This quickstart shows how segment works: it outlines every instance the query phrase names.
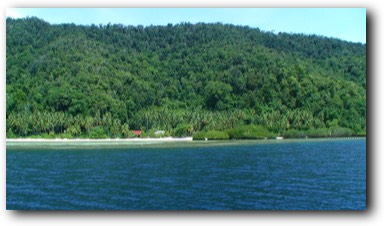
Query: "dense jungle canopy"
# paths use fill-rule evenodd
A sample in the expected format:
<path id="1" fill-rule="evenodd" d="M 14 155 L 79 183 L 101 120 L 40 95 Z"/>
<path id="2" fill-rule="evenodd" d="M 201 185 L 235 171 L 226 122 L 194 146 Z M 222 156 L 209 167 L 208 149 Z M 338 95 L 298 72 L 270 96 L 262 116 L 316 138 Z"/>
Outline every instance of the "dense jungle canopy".
<path id="1" fill-rule="evenodd" d="M 67 137 L 130 137 L 132 129 L 140 129 L 148 134 L 157 130 L 164 130 L 167 134 L 175 136 L 187 136 L 204 131 L 224 131 L 243 126 L 256 126 L 276 134 L 288 134 L 293 131 L 331 131 L 346 131 L 350 134 L 366 134 L 366 44 L 348 42 L 336 39 L 312 35 L 264 32 L 256 28 L 226 24 L 185 23 L 163 26 L 130 26 L 115 24 L 82 26 L 73 24 L 52 25 L 36 17 L 21 19 L 6 19 L 6 115 L 7 137 L 40 136 L 44 135 Z"/>

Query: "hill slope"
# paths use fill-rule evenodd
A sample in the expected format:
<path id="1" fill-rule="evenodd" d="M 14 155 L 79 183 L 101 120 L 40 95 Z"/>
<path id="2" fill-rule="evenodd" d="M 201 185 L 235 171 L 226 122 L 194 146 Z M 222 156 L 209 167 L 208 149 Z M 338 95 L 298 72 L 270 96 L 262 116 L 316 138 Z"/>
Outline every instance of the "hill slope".
<path id="1" fill-rule="evenodd" d="M 352 129 L 354 133 L 365 133 L 366 121 L 366 45 L 322 37 L 296 34 L 274 34 L 247 27 L 218 24 L 183 24 L 163 26 L 136 27 L 119 25 L 91 26 L 77 26 L 73 24 L 51 25 L 37 18 L 15 19 L 6 20 L 7 74 L 7 136 L 27 136 L 47 133 L 74 136 L 94 136 L 127 137 L 130 129 L 142 129 L 148 131 L 158 129 L 185 135 L 202 130 L 226 130 L 240 125 L 257 124 L 279 134 L 289 130 L 307 130 L 313 128 L 343 127 Z"/>

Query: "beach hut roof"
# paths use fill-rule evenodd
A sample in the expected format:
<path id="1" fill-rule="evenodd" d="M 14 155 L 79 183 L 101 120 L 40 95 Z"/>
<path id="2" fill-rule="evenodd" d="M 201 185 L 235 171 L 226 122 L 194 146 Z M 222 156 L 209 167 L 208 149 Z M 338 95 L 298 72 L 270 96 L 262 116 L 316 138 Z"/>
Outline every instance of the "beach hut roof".
<path id="1" fill-rule="evenodd" d="M 141 135 L 141 130 L 133 130 L 132 132 L 136 135 Z"/>

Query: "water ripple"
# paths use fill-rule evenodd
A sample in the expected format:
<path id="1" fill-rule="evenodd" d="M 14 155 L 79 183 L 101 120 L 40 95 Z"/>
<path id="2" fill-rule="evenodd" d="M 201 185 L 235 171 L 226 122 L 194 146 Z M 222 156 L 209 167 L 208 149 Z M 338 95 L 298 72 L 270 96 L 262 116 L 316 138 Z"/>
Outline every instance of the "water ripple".
<path id="1" fill-rule="evenodd" d="M 93 151 L 65 150 L 7 150 L 7 209 L 78 209 L 161 210 L 186 210 L 190 209 L 207 210 L 245 210 L 249 209 L 288 210 L 361 210 L 366 208 L 366 168 L 365 164 L 366 148 L 365 140 L 331 140 L 333 141 L 307 142 L 251 143 L 227 146 L 187 147 L 136 148 L 112 150 L 97 149 Z"/>

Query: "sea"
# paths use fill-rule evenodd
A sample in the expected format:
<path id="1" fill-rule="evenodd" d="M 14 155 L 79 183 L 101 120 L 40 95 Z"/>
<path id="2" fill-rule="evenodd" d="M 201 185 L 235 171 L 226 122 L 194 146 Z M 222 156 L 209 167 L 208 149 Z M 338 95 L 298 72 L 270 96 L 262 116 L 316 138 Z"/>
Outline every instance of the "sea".
<path id="1" fill-rule="evenodd" d="M 343 139 L 325 140 L 303 140 L 239 141 L 201 141 L 151 144 L 85 145 L 13 145 L 7 144 L 6 159 L 6 210 L 13 210 L 366 210 L 366 139 Z"/>

